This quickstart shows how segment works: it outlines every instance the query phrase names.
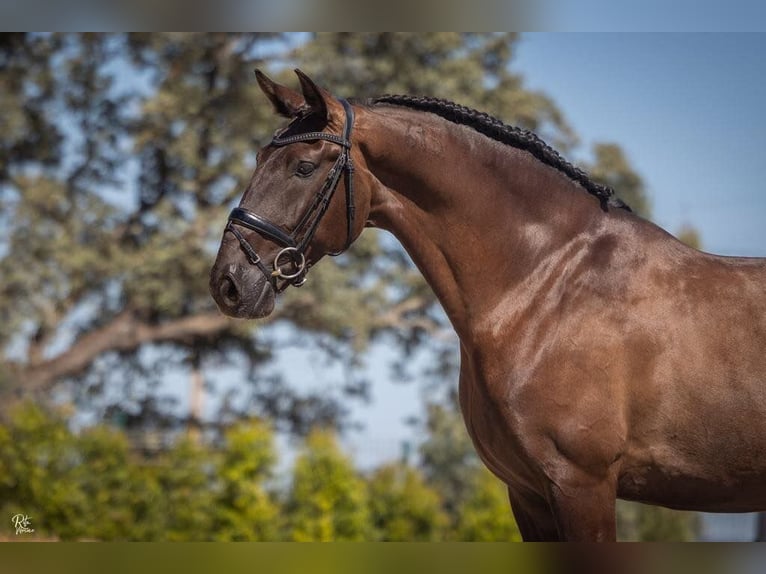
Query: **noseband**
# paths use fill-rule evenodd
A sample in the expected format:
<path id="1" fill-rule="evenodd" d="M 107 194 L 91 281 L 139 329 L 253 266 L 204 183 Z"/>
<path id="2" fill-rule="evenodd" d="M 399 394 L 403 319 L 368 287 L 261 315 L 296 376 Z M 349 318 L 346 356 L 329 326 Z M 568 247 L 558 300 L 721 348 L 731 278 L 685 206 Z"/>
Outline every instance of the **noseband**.
<path id="1" fill-rule="evenodd" d="M 236 207 L 231 211 L 225 231 L 230 231 L 238 240 L 250 263 L 257 266 L 265 276 L 277 293 L 282 292 L 288 285 L 300 286 L 305 283 L 307 273 L 312 263 L 306 261 L 305 252 L 311 242 L 339 184 L 341 175 L 345 172 L 345 179 L 347 214 L 347 237 L 345 245 L 341 250 L 327 254 L 333 256 L 338 255 L 346 250 L 352 242 L 355 206 L 352 183 L 353 165 L 350 155 L 351 143 L 350 138 L 354 120 L 354 113 L 350 104 L 345 100 L 340 100 L 345 110 L 345 123 L 343 136 L 322 132 L 312 132 L 284 137 L 274 136 L 271 146 L 280 147 L 299 142 L 308 142 L 326 140 L 341 146 L 341 152 L 329 172 L 324 183 L 315 196 L 313 201 L 293 231 L 288 233 L 267 219 L 242 207 Z M 256 232 L 264 238 L 281 246 L 272 264 L 274 270 L 269 270 L 255 251 L 236 226 L 241 226 Z M 291 263 L 295 267 L 289 272 L 285 271 L 282 266 Z"/>

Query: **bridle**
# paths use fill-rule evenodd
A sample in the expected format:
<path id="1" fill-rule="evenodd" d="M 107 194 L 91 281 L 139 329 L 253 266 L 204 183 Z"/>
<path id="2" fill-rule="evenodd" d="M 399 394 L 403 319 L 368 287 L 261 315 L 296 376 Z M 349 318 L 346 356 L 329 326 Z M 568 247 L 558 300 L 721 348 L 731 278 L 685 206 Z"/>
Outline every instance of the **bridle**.
<path id="1" fill-rule="evenodd" d="M 312 240 L 323 217 L 327 211 L 339 183 L 341 174 L 345 173 L 346 202 L 347 210 L 347 238 L 344 248 L 327 254 L 335 257 L 348 249 L 353 240 L 354 215 L 355 211 L 353 188 L 353 163 L 350 155 L 351 145 L 351 133 L 354 121 L 354 113 L 351 105 L 346 100 L 340 99 L 345 111 L 345 124 L 342 136 L 323 132 L 312 132 L 283 137 L 275 136 L 270 145 L 280 147 L 299 142 L 308 142 L 326 140 L 341 146 L 341 152 L 329 172 L 322 186 L 315 196 L 313 201 L 292 232 L 288 233 L 267 219 L 240 206 L 233 209 L 230 213 L 225 231 L 230 231 L 237 239 L 251 264 L 256 265 L 266 277 L 278 294 L 290 285 L 298 287 L 305 283 L 307 273 L 312 263 L 306 261 L 305 252 Z M 242 226 L 283 247 L 275 257 L 270 271 L 236 226 Z M 292 262 L 294 269 L 287 273 L 281 266 Z"/>

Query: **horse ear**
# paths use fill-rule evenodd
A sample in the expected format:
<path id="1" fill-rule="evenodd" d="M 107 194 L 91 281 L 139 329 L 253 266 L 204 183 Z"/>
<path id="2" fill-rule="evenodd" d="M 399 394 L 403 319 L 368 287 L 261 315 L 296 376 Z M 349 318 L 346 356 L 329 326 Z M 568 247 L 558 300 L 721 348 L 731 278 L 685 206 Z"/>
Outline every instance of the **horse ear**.
<path id="1" fill-rule="evenodd" d="M 325 120 L 329 119 L 327 99 L 332 97 L 329 93 L 318 86 L 305 74 L 299 69 L 294 69 L 295 72 L 299 79 L 304 99 L 306 104 L 314 114 Z"/>
<path id="2" fill-rule="evenodd" d="M 288 118 L 292 118 L 296 116 L 299 109 L 303 107 L 306 102 L 303 96 L 296 91 L 274 82 L 259 70 L 256 68 L 255 73 L 257 81 L 261 89 L 271 102 L 276 112 L 281 115 Z"/>

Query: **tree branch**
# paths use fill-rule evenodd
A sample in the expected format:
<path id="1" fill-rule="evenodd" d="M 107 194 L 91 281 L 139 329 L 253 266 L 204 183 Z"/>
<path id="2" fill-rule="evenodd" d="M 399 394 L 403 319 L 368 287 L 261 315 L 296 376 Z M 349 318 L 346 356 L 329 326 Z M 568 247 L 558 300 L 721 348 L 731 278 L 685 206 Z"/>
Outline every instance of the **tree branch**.
<path id="1" fill-rule="evenodd" d="M 451 332 L 436 321 L 426 316 L 423 312 L 434 302 L 426 297 L 415 296 L 407 298 L 392 306 L 385 312 L 376 317 L 373 328 L 380 330 L 393 329 L 407 329 L 420 328 L 434 337 L 442 337 Z"/>
<path id="2" fill-rule="evenodd" d="M 59 379 L 78 375 L 86 370 L 98 356 L 110 351 L 132 351 L 145 344 L 167 342 L 187 343 L 196 338 L 212 336 L 223 332 L 233 327 L 234 321 L 216 311 L 181 318 L 155 325 L 141 321 L 130 309 L 117 314 L 108 324 L 82 335 L 70 348 L 54 358 L 32 365 L 16 365 L 13 373 L 20 390 L 31 392 L 47 390 Z"/>

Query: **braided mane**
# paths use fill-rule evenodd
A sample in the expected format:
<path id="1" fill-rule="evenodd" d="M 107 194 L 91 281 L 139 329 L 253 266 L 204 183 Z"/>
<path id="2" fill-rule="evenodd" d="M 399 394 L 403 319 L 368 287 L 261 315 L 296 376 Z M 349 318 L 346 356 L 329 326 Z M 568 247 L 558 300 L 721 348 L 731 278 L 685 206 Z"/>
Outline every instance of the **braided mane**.
<path id="1" fill-rule="evenodd" d="M 630 207 L 614 195 L 614 189 L 595 182 L 582 170 L 569 163 L 555 150 L 549 146 L 533 132 L 506 124 L 488 114 L 445 100 L 436 98 L 401 95 L 385 95 L 372 99 L 372 104 L 391 104 L 433 113 L 454 123 L 468 126 L 495 140 L 526 151 L 542 162 L 562 172 L 590 193 L 599 199 L 604 210 L 609 206 L 620 208 L 631 211 Z"/>

